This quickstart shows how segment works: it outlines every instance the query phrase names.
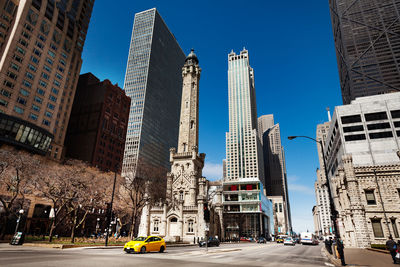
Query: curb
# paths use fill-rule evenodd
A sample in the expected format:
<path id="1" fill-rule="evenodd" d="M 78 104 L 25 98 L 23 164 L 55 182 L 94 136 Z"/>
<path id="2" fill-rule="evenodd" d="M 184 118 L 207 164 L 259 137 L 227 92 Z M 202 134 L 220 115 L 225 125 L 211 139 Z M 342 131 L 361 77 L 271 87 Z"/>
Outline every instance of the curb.
<path id="1" fill-rule="evenodd" d="M 373 248 L 365 248 L 368 250 L 372 251 L 386 254 L 390 254 L 390 252 L 386 250 L 377 249 Z"/>
<path id="2" fill-rule="evenodd" d="M 324 246 L 321 249 L 321 254 L 323 254 L 333 265 L 337 266 L 341 266 L 341 263 L 339 259 L 335 259 L 334 256 L 329 253 Z"/>

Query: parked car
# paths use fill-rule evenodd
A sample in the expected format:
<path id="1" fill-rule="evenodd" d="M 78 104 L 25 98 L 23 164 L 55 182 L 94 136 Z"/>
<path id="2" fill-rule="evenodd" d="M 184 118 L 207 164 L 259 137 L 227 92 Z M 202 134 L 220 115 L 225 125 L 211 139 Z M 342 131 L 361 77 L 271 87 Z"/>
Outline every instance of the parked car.
<path id="1" fill-rule="evenodd" d="M 209 237 L 208 241 L 207 242 L 208 243 L 207 245 L 208 247 L 217 246 L 217 248 L 220 244 L 220 240 L 219 242 L 218 238 L 214 237 Z M 205 247 L 206 245 L 206 241 L 204 240 L 203 240 L 199 242 L 199 247 Z"/>
<path id="2" fill-rule="evenodd" d="M 283 243 L 284 242 L 284 238 L 283 237 L 279 237 L 279 235 L 276 240 L 277 243 Z"/>
<path id="3" fill-rule="evenodd" d="M 127 253 L 138 252 L 143 253 L 151 251 L 157 251 L 161 253 L 165 251 L 166 247 L 166 243 L 165 242 L 161 237 L 153 236 L 149 236 L 147 237 L 138 237 L 130 241 L 125 244 L 123 250 Z"/>
<path id="4" fill-rule="evenodd" d="M 266 243 L 267 242 L 266 238 L 262 237 L 259 237 L 257 241 L 257 243 Z"/>
<path id="5" fill-rule="evenodd" d="M 283 243 L 285 244 L 283 245 L 290 245 L 294 246 L 295 244 L 295 242 L 293 238 L 291 237 L 286 237 Z"/>
<path id="6" fill-rule="evenodd" d="M 244 237 L 240 237 L 240 242 L 251 242 L 250 238 Z"/>

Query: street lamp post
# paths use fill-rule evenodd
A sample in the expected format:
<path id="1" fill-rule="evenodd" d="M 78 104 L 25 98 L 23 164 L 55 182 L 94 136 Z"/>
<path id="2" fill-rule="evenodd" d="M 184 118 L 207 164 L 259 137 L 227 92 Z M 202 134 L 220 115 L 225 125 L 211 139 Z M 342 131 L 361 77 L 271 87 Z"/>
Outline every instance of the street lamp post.
<path id="1" fill-rule="evenodd" d="M 109 228 L 111 223 L 112 215 L 112 211 L 114 196 L 116 182 L 117 174 L 117 168 L 118 166 L 115 167 L 114 176 L 113 187 L 111 200 L 109 208 L 109 211 L 107 215 L 106 232 L 105 242 L 105 246 L 108 246 Z"/>
<path id="2" fill-rule="evenodd" d="M 313 138 L 306 136 L 289 136 L 288 139 L 292 140 L 298 137 L 306 138 L 314 141 L 320 145 L 322 154 L 324 169 L 326 180 L 324 185 L 327 187 L 328 191 L 331 215 L 331 219 L 333 226 L 333 230 L 336 238 L 339 239 L 340 237 L 337 226 L 336 222 L 338 213 L 334 205 L 334 203 L 328 178 L 328 173 L 327 168 L 324 151 L 324 147 L 322 141 L 323 140 L 317 140 Z"/>

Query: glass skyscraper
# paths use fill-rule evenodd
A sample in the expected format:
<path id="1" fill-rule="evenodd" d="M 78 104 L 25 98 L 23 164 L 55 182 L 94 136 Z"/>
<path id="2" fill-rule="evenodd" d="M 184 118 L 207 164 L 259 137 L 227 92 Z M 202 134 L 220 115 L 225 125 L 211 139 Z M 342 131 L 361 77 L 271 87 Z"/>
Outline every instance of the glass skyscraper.
<path id="1" fill-rule="evenodd" d="M 335 44 L 341 87 L 343 103 L 348 104 L 357 97 L 381 94 L 391 92 L 400 91 L 400 12 L 400 1 L 388 0 L 329 0 Z"/>
<path id="2" fill-rule="evenodd" d="M 272 203 L 264 196 L 263 182 L 263 166 L 261 146 L 257 133 L 257 121 L 256 102 L 254 82 L 254 73 L 249 64 L 248 50 L 243 49 L 238 56 L 232 51 L 228 56 L 228 86 L 229 108 L 229 131 L 226 135 L 226 176 L 223 182 L 224 224 L 225 232 L 225 239 L 235 240 L 240 237 L 251 237 L 266 236 L 272 233 L 273 227 L 273 216 Z"/>
<path id="3" fill-rule="evenodd" d="M 138 163 L 169 169 L 169 148 L 177 146 L 178 139 L 180 108 L 182 89 L 182 78 L 181 70 L 186 57 L 173 35 L 155 8 L 138 13 L 135 15 L 124 86 L 126 93 L 131 99 L 131 103 L 122 171 L 122 175 L 135 174 Z"/>

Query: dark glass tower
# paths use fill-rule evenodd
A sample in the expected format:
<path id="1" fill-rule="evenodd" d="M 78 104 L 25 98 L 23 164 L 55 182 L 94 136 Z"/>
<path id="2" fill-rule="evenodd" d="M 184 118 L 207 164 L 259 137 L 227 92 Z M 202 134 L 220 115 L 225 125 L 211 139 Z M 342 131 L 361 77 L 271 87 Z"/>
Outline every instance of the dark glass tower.
<path id="1" fill-rule="evenodd" d="M 341 87 L 343 103 L 348 104 L 357 97 L 400 91 L 400 1 L 396 0 L 329 0 L 335 44 Z"/>
<path id="2" fill-rule="evenodd" d="M 182 75 L 181 70 L 186 57 L 173 35 L 155 8 L 135 14 L 135 16 L 127 66 L 124 87 L 127 95 L 131 97 L 131 103 L 124 155 L 122 174 L 135 173 L 138 163 L 169 169 L 169 148 L 178 146 L 178 138 L 180 109 L 182 90 Z"/>

